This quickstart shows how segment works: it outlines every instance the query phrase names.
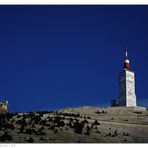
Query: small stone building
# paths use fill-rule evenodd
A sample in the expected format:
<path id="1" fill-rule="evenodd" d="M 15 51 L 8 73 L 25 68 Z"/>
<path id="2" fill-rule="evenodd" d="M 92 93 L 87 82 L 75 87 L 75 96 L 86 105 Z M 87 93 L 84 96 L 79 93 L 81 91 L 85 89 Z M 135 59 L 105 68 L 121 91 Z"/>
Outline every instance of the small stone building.
<path id="1" fill-rule="evenodd" d="M 8 101 L 0 101 L 0 113 L 4 113 L 8 112 Z"/>

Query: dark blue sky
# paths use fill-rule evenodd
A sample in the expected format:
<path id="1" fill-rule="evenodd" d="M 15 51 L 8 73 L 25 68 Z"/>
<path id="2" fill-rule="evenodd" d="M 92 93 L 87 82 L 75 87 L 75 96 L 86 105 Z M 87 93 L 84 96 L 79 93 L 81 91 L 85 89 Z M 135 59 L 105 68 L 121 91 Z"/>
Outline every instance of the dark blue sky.
<path id="1" fill-rule="evenodd" d="M 148 106 L 148 96 L 147 92 L 148 84 L 148 15 L 148 6 L 103 6 L 99 5 L 83 6 L 46 6 L 1 6 L 0 7 L 0 97 L 9 100 L 9 105 L 10 111 L 27 111 L 50 110 L 68 107 L 74 107 L 86 105 L 101 106 L 106 106 L 110 104 L 110 100 L 118 98 L 118 75 L 121 70 L 123 70 L 124 47 L 129 47 L 129 57 L 131 64 L 131 70 L 135 71 L 136 81 L 136 93 L 139 106 L 140 105 Z"/>

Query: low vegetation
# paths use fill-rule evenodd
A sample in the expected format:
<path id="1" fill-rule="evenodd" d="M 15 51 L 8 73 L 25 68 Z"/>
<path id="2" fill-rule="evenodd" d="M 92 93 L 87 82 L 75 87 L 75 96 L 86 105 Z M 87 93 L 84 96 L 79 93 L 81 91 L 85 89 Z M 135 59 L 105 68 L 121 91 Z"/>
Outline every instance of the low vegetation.
<path id="1" fill-rule="evenodd" d="M 112 141 L 113 138 L 115 142 L 119 138 L 121 143 L 122 142 L 129 142 L 129 138 L 130 138 L 132 134 L 128 131 L 125 130 L 125 132 L 120 131 L 117 127 L 111 128 L 110 123 L 111 121 L 112 125 L 116 122 L 118 117 L 113 114 L 113 115 L 108 116 L 108 114 L 106 110 L 101 110 L 96 111 L 96 109 L 93 113 L 94 116 L 91 116 L 91 114 L 69 113 L 48 111 L 38 112 L 32 113 L 34 112 L 22 113 L 12 113 L 0 114 L 0 142 L 16 142 L 16 137 L 22 141 L 27 143 L 42 142 L 59 142 L 60 140 L 64 142 L 64 137 L 68 138 L 65 140 L 70 141 L 70 136 L 76 138 L 76 140 L 71 142 L 84 142 L 92 138 L 95 141 L 99 141 L 99 139 L 103 137 L 106 140 Z M 132 120 L 127 116 L 123 117 L 121 124 L 122 123 L 130 123 L 128 122 Z M 132 118 L 134 115 L 135 115 L 137 121 L 138 114 L 141 118 L 142 112 L 137 111 L 133 116 L 133 112 L 132 113 Z M 104 119 L 106 121 L 105 122 L 101 121 L 100 118 Z M 109 123 L 104 123 L 109 119 Z M 146 113 L 145 117 L 148 116 Z"/>
<path id="2" fill-rule="evenodd" d="M 0 137 L 0 142 L 12 141 L 12 136 L 6 132 Z"/>

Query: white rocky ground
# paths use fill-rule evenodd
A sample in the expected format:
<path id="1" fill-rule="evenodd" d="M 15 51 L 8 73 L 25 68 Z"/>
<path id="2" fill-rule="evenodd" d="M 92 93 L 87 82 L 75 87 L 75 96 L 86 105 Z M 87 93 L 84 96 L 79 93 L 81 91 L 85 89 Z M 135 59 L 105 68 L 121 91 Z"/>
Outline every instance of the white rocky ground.
<path id="1" fill-rule="evenodd" d="M 71 108 L 60 110 L 57 112 L 49 112 L 27 113 L 20 113 L 12 114 L 10 113 L 5 115 L 3 114 L 0 115 L 0 139 L 1 143 L 5 142 L 14 143 L 24 143 L 28 142 L 43 143 L 148 143 L 148 111 L 143 108 L 130 108 L 118 107 L 110 108 L 112 107 L 106 108 L 101 108 L 85 106 L 86 107 L 75 108 Z"/>

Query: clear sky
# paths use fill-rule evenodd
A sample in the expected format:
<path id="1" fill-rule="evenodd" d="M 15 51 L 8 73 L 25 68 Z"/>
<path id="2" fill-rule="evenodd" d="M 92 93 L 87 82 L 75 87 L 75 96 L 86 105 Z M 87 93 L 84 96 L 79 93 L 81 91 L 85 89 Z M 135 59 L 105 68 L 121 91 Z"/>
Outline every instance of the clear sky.
<path id="1" fill-rule="evenodd" d="M 135 71 L 136 81 L 136 92 L 138 105 L 148 106 L 148 92 L 147 88 L 148 82 L 148 12 L 148 6 L 103 6 L 99 5 L 85 6 L 46 6 L 0 6 L 0 98 L 9 100 L 9 111 L 26 111 L 53 110 L 68 107 L 75 107 L 87 105 L 98 106 L 106 106 L 110 105 L 110 100 L 118 98 L 118 73 L 123 70 L 124 48 L 128 46 L 129 52 L 129 57 L 131 64 L 131 70 Z"/>

